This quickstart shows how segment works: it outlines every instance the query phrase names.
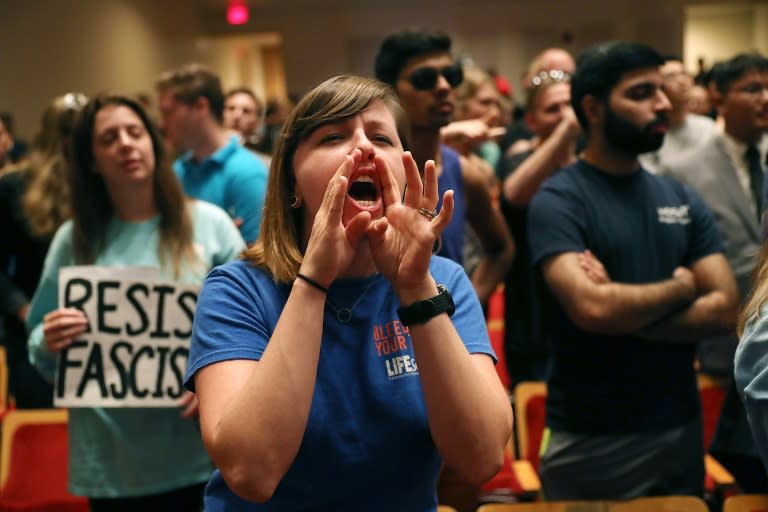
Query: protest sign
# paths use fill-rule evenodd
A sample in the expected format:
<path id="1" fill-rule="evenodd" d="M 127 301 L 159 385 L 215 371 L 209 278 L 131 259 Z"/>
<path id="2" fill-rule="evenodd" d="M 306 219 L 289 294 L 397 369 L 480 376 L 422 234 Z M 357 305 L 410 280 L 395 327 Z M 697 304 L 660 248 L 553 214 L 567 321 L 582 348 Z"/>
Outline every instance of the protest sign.
<path id="1" fill-rule="evenodd" d="M 72 307 L 84 311 L 88 319 L 88 329 L 59 354 L 54 386 L 54 404 L 59 407 L 174 407 L 184 391 L 182 380 L 187 361 L 190 334 L 199 286 L 161 280 L 156 270 L 143 267 L 121 267 L 75 266 L 62 268 L 59 275 L 59 303 L 61 307 Z"/>

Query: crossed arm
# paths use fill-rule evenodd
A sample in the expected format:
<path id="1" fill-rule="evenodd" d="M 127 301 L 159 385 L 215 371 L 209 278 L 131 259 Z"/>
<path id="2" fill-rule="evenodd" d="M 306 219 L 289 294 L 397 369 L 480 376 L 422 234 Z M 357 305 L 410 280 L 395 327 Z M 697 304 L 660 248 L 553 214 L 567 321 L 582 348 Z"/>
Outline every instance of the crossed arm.
<path id="1" fill-rule="evenodd" d="M 584 330 L 604 334 L 632 334 L 643 338 L 682 341 L 695 341 L 704 336 L 726 333 L 735 329 L 738 301 L 738 291 L 730 267 L 722 254 L 712 254 L 695 261 L 690 268 L 678 267 L 669 279 L 647 284 L 630 284 L 613 282 L 607 274 L 594 271 L 596 261 L 584 260 L 584 255 L 574 252 L 552 255 L 541 264 L 545 279 L 573 322 Z"/>

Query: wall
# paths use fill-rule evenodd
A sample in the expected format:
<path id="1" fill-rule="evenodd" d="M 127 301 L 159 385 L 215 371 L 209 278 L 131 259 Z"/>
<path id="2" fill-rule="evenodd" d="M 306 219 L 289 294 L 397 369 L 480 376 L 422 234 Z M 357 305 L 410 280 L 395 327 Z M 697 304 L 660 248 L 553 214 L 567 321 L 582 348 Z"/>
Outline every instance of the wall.
<path id="1" fill-rule="evenodd" d="M 559 45 L 576 52 L 595 41 L 613 38 L 639 40 L 652 45 L 664 53 L 683 53 L 684 0 L 479 0 L 251 0 L 251 21 L 244 27 L 228 27 L 224 21 L 225 0 L 16 0 L 0 17 L 0 64 L 5 73 L 0 83 L 0 108 L 15 111 L 20 132 L 28 138 L 34 133 L 41 110 L 53 96 L 75 89 L 90 93 L 106 88 L 152 92 L 153 82 L 163 70 L 194 59 L 220 68 L 226 82 L 236 80 L 236 71 L 253 74 L 253 81 L 260 86 L 265 80 L 252 70 L 233 67 L 231 49 L 222 48 L 221 40 L 272 32 L 282 37 L 288 90 L 301 93 L 334 73 L 351 72 L 370 74 L 377 46 L 386 34 L 412 24 L 440 28 L 453 35 L 456 55 L 471 57 L 479 66 L 493 66 L 517 85 L 517 80 L 531 56 L 546 46 Z M 751 41 L 768 43 L 768 13 L 764 2 L 756 7 L 757 16 L 750 20 Z M 727 32 L 737 38 L 745 33 L 738 20 Z M 753 2 L 733 0 L 729 4 L 749 4 Z M 702 51 L 716 51 L 696 43 Z"/>
<path id="2" fill-rule="evenodd" d="M 0 66 L 3 70 L 3 77 L 0 81 L 0 109 L 13 111 L 16 117 L 18 132 L 29 139 L 36 131 L 41 113 L 53 97 L 74 90 L 91 94 L 100 90 L 113 89 L 132 93 L 142 91 L 152 92 L 154 81 L 163 70 L 179 62 L 194 59 L 197 53 L 191 39 L 201 30 L 199 13 L 185 8 L 183 0 L 163 0 L 162 7 L 152 0 L 37 0 L 14 2 L 13 8 L 4 8 L 0 22 Z"/>
<path id="3" fill-rule="evenodd" d="M 375 53 L 379 43 L 387 34 L 410 25 L 439 28 L 453 35 L 455 54 L 470 57 L 481 67 L 492 66 L 516 83 L 531 56 L 547 46 L 563 46 L 575 52 L 594 42 L 612 38 L 625 38 L 649 43 L 665 52 L 682 52 L 682 0 L 649 0 L 639 5 L 633 0 L 541 0 L 534 2 L 518 0 L 422 0 L 418 2 L 399 0 L 377 0 L 346 2 L 341 0 L 301 1 L 261 0 L 251 10 L 251 22 L 239 31 L 278 32 L 283 36 L 288 89 L 295 92 L 303 92 L 330 75 L 343 72 L 371 74 Z M 224 23 L 222 14 L 211 8 L 204 17 L 208 33 L 230 33 L 233 29 Z M 568 44 L 562 41 L 566 32 L 572 39 Z"/>
<path id="4" fill-rule="evenodd" d="M 691 6 L 686 9 L 686 22 L 684 32 L 684 58 L 687 69 L 694 73 L 699 71 L 698 60 L 703 57 L 705 67 L 709 68 L 715 61 L 728 58 L 739 52 L 756 49 L 768 54 L 768 4 L 759 4 L 733 2 L 726 4 L 707 4 Z"/>

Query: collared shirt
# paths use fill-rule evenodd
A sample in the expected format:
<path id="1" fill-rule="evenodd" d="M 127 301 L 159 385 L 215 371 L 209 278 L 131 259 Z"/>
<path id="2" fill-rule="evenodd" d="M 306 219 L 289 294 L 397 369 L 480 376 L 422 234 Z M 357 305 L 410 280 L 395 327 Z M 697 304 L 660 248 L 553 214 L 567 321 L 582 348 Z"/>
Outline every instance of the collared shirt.
<path id="1" fill-rule="evenodd" d="M 750 177 L 745 156 L 748 146 L 747 144 L 736 139 L 724 130 L 721 134 L 724 143 L 724 147 L 736 171 L 739 182 L 746 195 L 749 199 L 752 211 L 756 213 L 756 205 L 752 194 Z M 757 145 L 760 156 L 760 161 L 763 162 L 763 169 L 765 173 L 766 154 L 768 153 L 768 135 L 765 135 Z"/>
<path id="2" fill-rule="evenodd" d="M 218 149 L 208 157 L 200 161 L 195 161 L 191 152 L 182 155 L 174 164 L 174 169 L 187 195 L 215 204 L 223 209 L 234 219 L 242 219 L 240 231 L 247 243 L 255 241 L 258 236 L 266 188 L 268 170 L 263 162 L 250 151 L 240 144 L 237 137 L 233 136 L 226 145 Z"/>

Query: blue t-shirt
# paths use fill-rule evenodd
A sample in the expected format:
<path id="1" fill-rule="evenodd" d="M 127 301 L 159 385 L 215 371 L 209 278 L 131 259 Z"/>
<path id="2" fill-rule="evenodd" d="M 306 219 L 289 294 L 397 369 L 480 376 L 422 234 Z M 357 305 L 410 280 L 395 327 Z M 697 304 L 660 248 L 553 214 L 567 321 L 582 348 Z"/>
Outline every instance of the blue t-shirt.
<path id="1" fill-rule="evenodd" d="M 199 162 L 194 161 L 190 152 L 175 160 L 174 169 L 187 195 L 199 199 L 215 204 L 224 210 L 234 219 L 243 219 L 240 231 L 245 241 L 250 244 L 258 238 L 268 174 L 267 168 L 261 160 L 238 142 L 237 138 L 233 136 L 228 144 L 219 149 L 207 158 Z"/>
<path id="2" fill-rule="evenodd" d="M 440 147 L 442 171 L 438 178 L 438 190 L 439 194 L 438 211 L 442 206 L 442 199 L 444 192 L 450 189 L 454 190 L 454 209 L 451 221 L 441 235 L 436 253 L 463 265 L 464 253 L 464 234 L 466 219 L 466 205 L 464 193 L 463 177 L 460 159 L 458 153 L 444 145 Z"/>
<path id="3" fill-rule="evenodd" d="M 332 307 L 326 305 L 317 377 L 308 423 L 298 454 L 270 500 L 263 504 L 250 503 L 238 497 L 228 488 L 219 471 L 215 472 L 206 490 L 205 507 L 206 512 L 231 511 L 381 511 L 402 510 L 425 512 L 436 510 L 436 481 L 441 461 L 429 431 L 418 367 L 407 328 L 400 323 L 396 310 L 400 305 L 389 282 L 379 275 L 362 279 L 338 280 L 331 286 L 327 301 L 336 309 L 355 304 L 349 323 L 340 322 Z M 200 293 L 193 329 L 191 349 L 184 383 L 193 390 L 195 373 L 201 368 L 217 362 L 236 359 L 260 360 L 290 293 L 290 286 L 276 284 L 271 276 L 242 260 L 213 269 Z M 492 354 L 482 312 L 473 289 L 461 266 L 435 255 L 429 267 L 434 279 L 449 289 L 457 306 L 452 320 L 469 353 Z"/>
<path id="4" fill-rule="evenodd" d="M 545 182 L 531 203 L 528 213 L 528 236 L 533 264 L 539 273 L 542 261 L 553 255 L 590 249 L 603 264 L 613 281 L 632 284 L 651 283 L 669 279 L 677 266 L 689 266 L 700 258 L 723 250 L 714 218 L 699 197 L 689 188 L 669 178 L 654 176 L 642 169 L 624 177 L 611 175 L 580 160 Z M 548 382 L 547 423 L 554 430 L 588 434 L 621 434 L 647 432 L 680 426 L 694 419 L 700 409 L 693 365 L 695 344 L 645 340 L 629 335 L 603 335 L 585 331 L 576 326 L 558 304 L 549 335 L 553 354 L 552 374 Z"/>

